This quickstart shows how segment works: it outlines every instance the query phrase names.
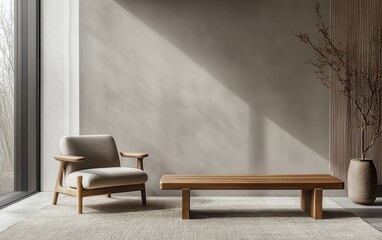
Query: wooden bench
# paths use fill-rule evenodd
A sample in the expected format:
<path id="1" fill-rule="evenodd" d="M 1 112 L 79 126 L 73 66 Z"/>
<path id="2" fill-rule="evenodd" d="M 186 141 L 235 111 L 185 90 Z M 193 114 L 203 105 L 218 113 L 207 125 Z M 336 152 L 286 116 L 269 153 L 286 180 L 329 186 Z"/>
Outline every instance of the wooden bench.
<path id="1" fill-rule="evenodd" d="M 160 189 L 167 190 L 182 190 L 182 219 L 190 219 L 190 190 L 301 190 L 301 196 L 300 205 L 302 210 L 315 219 L 322 219 L 322 209 L 323 189 L 344 189 L 344 182 L 328 174 L 306 174 L 304 175 L 164 175 L 160 181 Z"/>

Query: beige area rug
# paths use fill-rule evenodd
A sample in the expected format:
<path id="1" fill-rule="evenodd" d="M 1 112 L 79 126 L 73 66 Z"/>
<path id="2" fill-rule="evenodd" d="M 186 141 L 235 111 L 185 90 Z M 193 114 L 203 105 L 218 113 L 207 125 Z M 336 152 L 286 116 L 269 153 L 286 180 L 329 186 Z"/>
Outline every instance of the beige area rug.
<path id="1" fill-rule="evenodd" d="M 85 206 L 83 215 L 76 215 L 75 198 L 59 197 L 59 205 L 55 206 L 50 205 L 32 215 L 23 221 L 0 233 L 0 239 L 109 239 L 210 239 L 350 239 L 382 239 L 382 234 L 359 218 L 350 213 L 328 198 L 324 198 L 324 220 L 314 220 L 308 217 L 299 208 L 299 198 L 261 197 L 220 197 L 222 198 L 200 197 L 191 198 L 192 220 L 181 220 L 181 198 L 158 197 L 148 198 L 148 207 L 141 206 L 139 198 L 122 196 L 117 196 L 110 198 L 103 196 L 85 198 L 84 202 Z"/>

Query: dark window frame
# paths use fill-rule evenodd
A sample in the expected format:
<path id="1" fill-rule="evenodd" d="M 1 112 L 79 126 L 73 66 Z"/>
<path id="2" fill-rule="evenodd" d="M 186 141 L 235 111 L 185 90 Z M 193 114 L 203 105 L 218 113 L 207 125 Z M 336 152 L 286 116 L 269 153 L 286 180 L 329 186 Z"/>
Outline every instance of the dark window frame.
<path id="1" fill-rule="evenodd" d="M 40 0 L 15 0 L 14 4 L 15 28 L 15 81 L 15 114 L 14 116 L 15 120 L 14 175 L 14 192 L 0 197 L 0 207 L 3 207 L 36 192 L 40 191 L 40 105 L 40 27 L 41 25 Z"/>

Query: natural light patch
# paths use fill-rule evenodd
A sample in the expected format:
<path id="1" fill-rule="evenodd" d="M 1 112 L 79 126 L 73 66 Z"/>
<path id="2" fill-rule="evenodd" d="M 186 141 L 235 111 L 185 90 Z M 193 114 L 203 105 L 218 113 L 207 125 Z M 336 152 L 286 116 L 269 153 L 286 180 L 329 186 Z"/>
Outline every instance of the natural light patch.
<path id="1" fill-rule="evenodd" d="M 303 142 L 275 123 L 264 116 L 265 109 L 259 110 L 256 105 L 247 101 L 211 74 L 199 63 L 195 61 L 160 34 L 162 29 L 152 29 L 124 8 L 112 1 L 82 1 L 80 7 L 80 35 L 81 95 L 80 104 L 81 134 L 109 133 L 114 136 L 120 147 L 149 152 L 155 164 L 148 164 L 146 168 L 153 182 L 158 181 L 163 174 L 176 173 L 239 174 L 248 174 L 312 172 L 322 172 L 328 169 L 327 161 Z M 272 93 L 268 92 L 269 98 L 274 99 Z M 261 94 L 263 89 L 257 88 L 257 92 Z"/>
<path id="2" fill-rule="evenodd" d="M 329 171 L 328 159 L 320 155 L 307 146 L 305 143 L 296 138 L 284 129 L 279 126 L 273 121 L 267 118 L 264 118 L 264 126 L 265 136 L 264 140 L 265 152 L 266 173 L 325 173 Z"/>
<path id="3" fill-rule="evenodd" d="M 156 172 L 160 175 L 165 162 L 172 162 L 171 166 L 166 167 L 166 171 L 183 172 L 231 172 L 240 165 L 241 172 L 247 170 L 247 164 L 239 164 L 248 160 L 251 146 L 248 142 L 251 109 L 249 105 L 206 71 L 165 39 L 118 5 L 101 2 L 92 5 L 81 16 L 81 52 L 83 75 L 81 82 L 83 89 L 81 115 L 81 133 L 102 132 L 112 133 L 122 144 L 131 148 L 148 148 L 159 158 Z M 108 14 L 104 14 L 104 9 L 108 9 Z"/>

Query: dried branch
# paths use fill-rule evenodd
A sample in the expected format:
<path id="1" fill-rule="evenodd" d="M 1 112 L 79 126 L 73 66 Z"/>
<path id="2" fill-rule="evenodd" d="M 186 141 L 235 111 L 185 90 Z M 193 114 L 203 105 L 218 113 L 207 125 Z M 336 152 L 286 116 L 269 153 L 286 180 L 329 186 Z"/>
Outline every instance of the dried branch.
<path id="1" fill-rule="evenodd" d="M 318 41 L 312 41 L 309 34 L 303 32 L 293 33 L 298 39 L 313 49 L 316 58 L 305 61 L 314 67 L 318 79 L 327 87 L 331 87 L 331 81 L 337 81 L 339 84 L 338 94 L 349 99 L 352 106 L 354 106 L 353 111 L 356 121 L 355 127 L 361 128 L 361 150 L 362 158 L 365 159 L 367 153 L 382 133 L 382 68 L 381 60 L 382 41 L 379 33 L 377 29 L 372 32 L 370 39 L 367 44 L 369 45 L 366 66 L 359 65 L 358 45 L 344 45 L 339 41 L 337 41 L 330 36 L 331 26 L 326 25 L 323 20 L 320 10 L 320 5 L 318 2 L 315 7 L 317 18 L 317 22 L 315 26 Z M 366 143 L 365 138 L 366 130 L 370 128 L 373 130 L 370 140 Z M 330 69 L 335 76 L 332 78 L 326 73 Z"/>

